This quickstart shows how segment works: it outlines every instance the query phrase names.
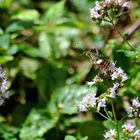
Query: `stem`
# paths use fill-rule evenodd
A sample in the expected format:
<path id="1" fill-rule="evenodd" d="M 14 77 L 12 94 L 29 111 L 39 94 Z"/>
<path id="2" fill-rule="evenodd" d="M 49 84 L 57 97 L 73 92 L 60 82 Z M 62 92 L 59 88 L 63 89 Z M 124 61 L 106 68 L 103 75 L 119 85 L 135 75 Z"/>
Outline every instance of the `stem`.
<path id="1" fill-rule="evenodd" d="M 108 18 L 109 18 L 110 22 L 113 26 L 114 28 L 122 38 L 124 41 L 124 43 L 125 41 L 127 45 L 132 49 L 134 49 L 134 48 L 128 41 L 120 31 L 116 26 L 113 21 L 113 19 L 108 15 L 110 14 L 107 14 Z"/>
<path id="2" fill-rule="evenodd" d="M 114 105 L 112 101 L 111 100 L 111 104 L 113 115 L 114 119 L 116 123 L 116 128 L 118 137 L 116 138 L 119 140 L 120 140 L 119 135 L 119 129 L 118 122 L 116 116 Z"/>
<path id="3" fill-rule="evenodd" d="M 107 116 L 107 117 L 111 119 L 111 117 L 108 112 L 105 106 L 104 110 Z"/>
<path id="4" fill-rule="evenodd" d="M 139 118 L 135 118 L 135 122 L 137 126 L 139 121 L 138 119 Z"/>
<path id="5" fill-rule="evenodd" d="M 126 117 L 127 118 L 128 115 L 126 115 L 119 121 L 123 121 Z"/>
<path id="6" fill-rule="evenodd" d="M 106 116 L 99 112 L 98 112 L 101 116 L 108 120 L 111 118 L 106 117 Z"/>
<path id="7" fill-rule="evenodd" d="M 116 122 L 114 122 L 111 118 L 106 116 L 103 114 L 99 112 L 96 112 L 106 119 L 112 121 L 112 124 L 113 122 L 116 126 Z"/>

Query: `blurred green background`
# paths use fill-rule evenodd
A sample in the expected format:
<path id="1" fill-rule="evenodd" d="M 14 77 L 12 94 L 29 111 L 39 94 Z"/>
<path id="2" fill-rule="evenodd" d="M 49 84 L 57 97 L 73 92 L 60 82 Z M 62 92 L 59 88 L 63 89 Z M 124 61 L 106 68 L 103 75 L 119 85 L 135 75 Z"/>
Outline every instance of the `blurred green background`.
<path id="1" fill-rule="evenodd" d="M 99 114 L 85 113 L 80 113 L 77 106 L 84 95 L 85 95 L 89 92 L 89 88 L 85 85 L 85 81 L 89 81 L 97 74 L 97 70 L 92 70 L 92 63 L 82 55 L 83 50 L 94 48 L 103 48 L 103 53 L 112 60 L 117 61 L 117 65 L 122 67 L 128 75 L 129 79 L 125 87 L 121 89 L 120 94 L 131 97 L 138 96 L 140 89 L 140 56 L 140 39 L 139 41 L 140 32 L 138 29 L 132 36 L 132 42 L 138 49 L 133 52 L 128 50 L 128 46 L 125 44 L 120 44 L 117 40 L 109 38 L 107 43 L 105 43 L 105 37 L 109 34 L 110 26 L 101 26 L 90 19 L 89 8 L 93 7 L 95 0 L 11 0 L 0 0 L 0 64 L 3 64 L 5 70 L 8 78 L 8 93 L 10 96 L 0 108 L 0 140 L 63 140 L 64 138 L 67 140 L 92 140 L 103 139 L 103 133 L 105 128 L 102 123 L 104 119 L 97 115 Z M 140 16 L 140 4 L 139 0 L 133 1 L 133 11 L 128 15 L 129 19 L 127 20 L 126 25 L 123 25 L 124 21 L 120 21 L 119 25 L 122 28 L 135 22 Z M 101 90 L 97 87 L 90 88 L 90 91 L 95 92 Z M 122 107 L 122 103 L 118 104 L 118 108 Z M 124 111 L 120 110 L 120 115 L 122 112 Z"/>

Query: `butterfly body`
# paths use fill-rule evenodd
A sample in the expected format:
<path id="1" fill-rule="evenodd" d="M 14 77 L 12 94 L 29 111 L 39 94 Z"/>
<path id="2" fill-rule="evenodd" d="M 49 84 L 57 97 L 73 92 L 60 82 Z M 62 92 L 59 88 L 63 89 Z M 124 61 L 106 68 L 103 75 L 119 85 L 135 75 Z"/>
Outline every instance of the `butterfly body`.
<path id="1" fill-rule="evenodd" d="M 108 68 L 110 64 L 110 61 L 106 59 L 104 59 L 99 65 L 100 68 L 104 70 Z"/>
<path id="2" fill-rule="evenodd" d="M 100 51 L 94 50 L 90 50 L 92 51 L 86 51 L 82 53 L 85 54 L 88 58 L 92 60 L 94 64 L 100 68 L 100 69 L 105 70 L 109 67 L 110 63 L 110 61 L 102 56 L 99 52 Z"/>

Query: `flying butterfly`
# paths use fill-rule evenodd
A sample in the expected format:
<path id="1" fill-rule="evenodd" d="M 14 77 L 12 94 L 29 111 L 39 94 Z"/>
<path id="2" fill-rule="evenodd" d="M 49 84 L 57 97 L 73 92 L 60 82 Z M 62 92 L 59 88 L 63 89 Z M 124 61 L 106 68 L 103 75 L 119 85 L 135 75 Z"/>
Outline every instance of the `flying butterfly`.
<path id="1" fill-rule="evenodd" d="M 83 54 L 85 55 L 94 62 L 94 64 L 100 68 L 100 69 L 105 70 L 109 67 L 110 63 L 110 61 L 102 56 L 100 52 L 99 54 L 99 51 L 97 49 L 95 50 L 96 49 L 92 50 L 84 51 Z"/>

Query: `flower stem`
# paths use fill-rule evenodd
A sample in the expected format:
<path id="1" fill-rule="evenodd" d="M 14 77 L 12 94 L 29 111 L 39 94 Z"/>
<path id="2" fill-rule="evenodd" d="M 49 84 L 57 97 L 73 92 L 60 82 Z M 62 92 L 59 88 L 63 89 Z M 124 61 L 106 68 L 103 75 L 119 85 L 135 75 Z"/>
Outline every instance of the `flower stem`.
<path id="1" fill-rule="evenodd" d="M 122 121 L 128 117 L 128 115 L 126 115 L 119 121 Z"/>
<path id="2" fill-rule="evenodd" d="M 107 117 L 111 119 L 111 118 L 105 106 L 104 110 L 107 116 Z"/>
<path id="3" fill-rule="evenodd" d="M 118 122 L 116 116 L 114 105 L 112 101 L 111 100 L 111 105 L 114 119 L 115 123 L 116 121 L 116 125 L 117 135 L 118 135 L 117 139 L 120 140 L 119 135 L 119 129 Z"/>
<path id="4" fill-rule="evenodd" d="M 113 26 L 114 28 L 122 38 L 127 45 L 132 49 L 134 49 L 134 48 L 128 41 L 120 31 L 116 26 L 113 21 L 113 20 L 109 15 L 108 13 L 108 17 L 110 21 L 110 22 Z"/>
<path id="5" fill-rule="evenodd" d="M 99 112 L 98 112 L 101 116 L 108 120 L 111 119 L 107 117 L 103 114 Z"/>

